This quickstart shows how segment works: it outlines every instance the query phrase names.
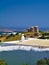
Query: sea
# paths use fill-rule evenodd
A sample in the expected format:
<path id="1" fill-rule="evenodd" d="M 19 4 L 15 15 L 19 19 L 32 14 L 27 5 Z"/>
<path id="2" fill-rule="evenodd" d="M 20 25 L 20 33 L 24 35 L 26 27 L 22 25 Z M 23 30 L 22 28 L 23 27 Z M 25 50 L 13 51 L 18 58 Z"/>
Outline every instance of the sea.
<path id="1" fill-rule="evenodd" d="M 29 50 L 31 51 L 19 50 L 15 50 L 13 51 L 4 51 L 0 52 L 0 59 L 4 59 L 7 63 L 9 65 L 22 65 L 26 64 L 31 65 L 36 65 L 36 64 L 39 59 L 48 58 L 49 58 L 49 51 L 39 51 L 41 52 L 37 51 L 35 51 Z"/>
<path id="2" fill-rule="evenodd" d="M 32 50 L 26 51 L 27 50 L 22 50 L 18 49 L 20 50 L 16 50 L 6 51 L 0 51 L 0 59 L 2 59 L 6 61 L 8 65 L 22 65 L 26 64 L 31 65 L 36 65 L 37 61 L 44 58 L 49 58 L 49 51 L 36 51 Z M 0 48 L 0 50 L 1 50 L 1 49 Z"/>

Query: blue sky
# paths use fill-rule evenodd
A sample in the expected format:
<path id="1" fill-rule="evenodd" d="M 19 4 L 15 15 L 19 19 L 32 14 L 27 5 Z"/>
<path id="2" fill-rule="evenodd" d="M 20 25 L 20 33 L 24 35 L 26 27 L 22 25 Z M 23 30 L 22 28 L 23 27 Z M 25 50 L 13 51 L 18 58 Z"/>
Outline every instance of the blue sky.
<path id="1" fill-rule="evenodd" d="M 26 27 L 38 25 L 40 27 L 49 27 L 49 0 L 0 0 L 0 26 L 9 27 Z"/>

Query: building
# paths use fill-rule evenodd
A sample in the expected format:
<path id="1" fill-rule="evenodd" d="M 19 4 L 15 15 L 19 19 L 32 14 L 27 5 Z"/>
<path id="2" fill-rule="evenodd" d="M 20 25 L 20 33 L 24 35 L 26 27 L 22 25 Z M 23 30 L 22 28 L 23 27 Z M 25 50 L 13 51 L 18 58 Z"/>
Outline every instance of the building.
<path id="1" fill-rule="evenodd" d="M 30 32 L 34 32 L 34 27 L 32 25 L 30 28 Z"/>
<path id="2" fill-rule="evenodd" d="M 34 32 L 34 27 L 32 25 L 29 29 L 28 27 L 28 32 Z"/>
<path id="3" fill-rule="evenodd" d="M 38 26 L 34 26 L 34 35 L 37 36 L 39 35 L 39 27 Z"/>
<path id="4" fill-rule="evenodd" d="M 26 30 L 28 30 L 28 32 L 33 32 L 34 34 L 34 36 L 38 36 L 39 34 L 39 27 L 37 26 L 32 27 L 34 26 L 32 26 Z"/>

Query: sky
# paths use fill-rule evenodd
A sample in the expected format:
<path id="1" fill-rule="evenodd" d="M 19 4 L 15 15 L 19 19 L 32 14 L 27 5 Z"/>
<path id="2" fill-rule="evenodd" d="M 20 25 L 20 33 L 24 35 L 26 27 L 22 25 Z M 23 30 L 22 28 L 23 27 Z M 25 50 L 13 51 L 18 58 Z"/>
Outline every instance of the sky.
<path id="1" fill-rule="evenodd" d="M 49 27 L 49 0 L 0 0 L 0 26 L 7 27 L 27 27 L 39 25 L 37 26 L 41 27 Z"/>

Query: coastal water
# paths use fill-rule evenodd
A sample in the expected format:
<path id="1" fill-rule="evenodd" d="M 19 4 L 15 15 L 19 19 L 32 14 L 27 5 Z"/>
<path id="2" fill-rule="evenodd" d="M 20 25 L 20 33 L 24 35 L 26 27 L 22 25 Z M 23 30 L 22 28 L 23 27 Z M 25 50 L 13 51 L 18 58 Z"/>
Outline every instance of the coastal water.
<path id="1" fill-rule="evenodd" d="M 31 51 L 20 50 L 16 50 L 14 51 L 4 51 L 0 52 L 0 59 L 4 59 L 8 64 L 9 65 L 22 65 L 26 63 L 28 63 L 30 65 L 36 65 L 37 60 L 47 57 L 45 58 L 49 58 L 49 51 L 42 51 L 38 52 L 40 51 L 36 51 L 30 50 Z"/>

